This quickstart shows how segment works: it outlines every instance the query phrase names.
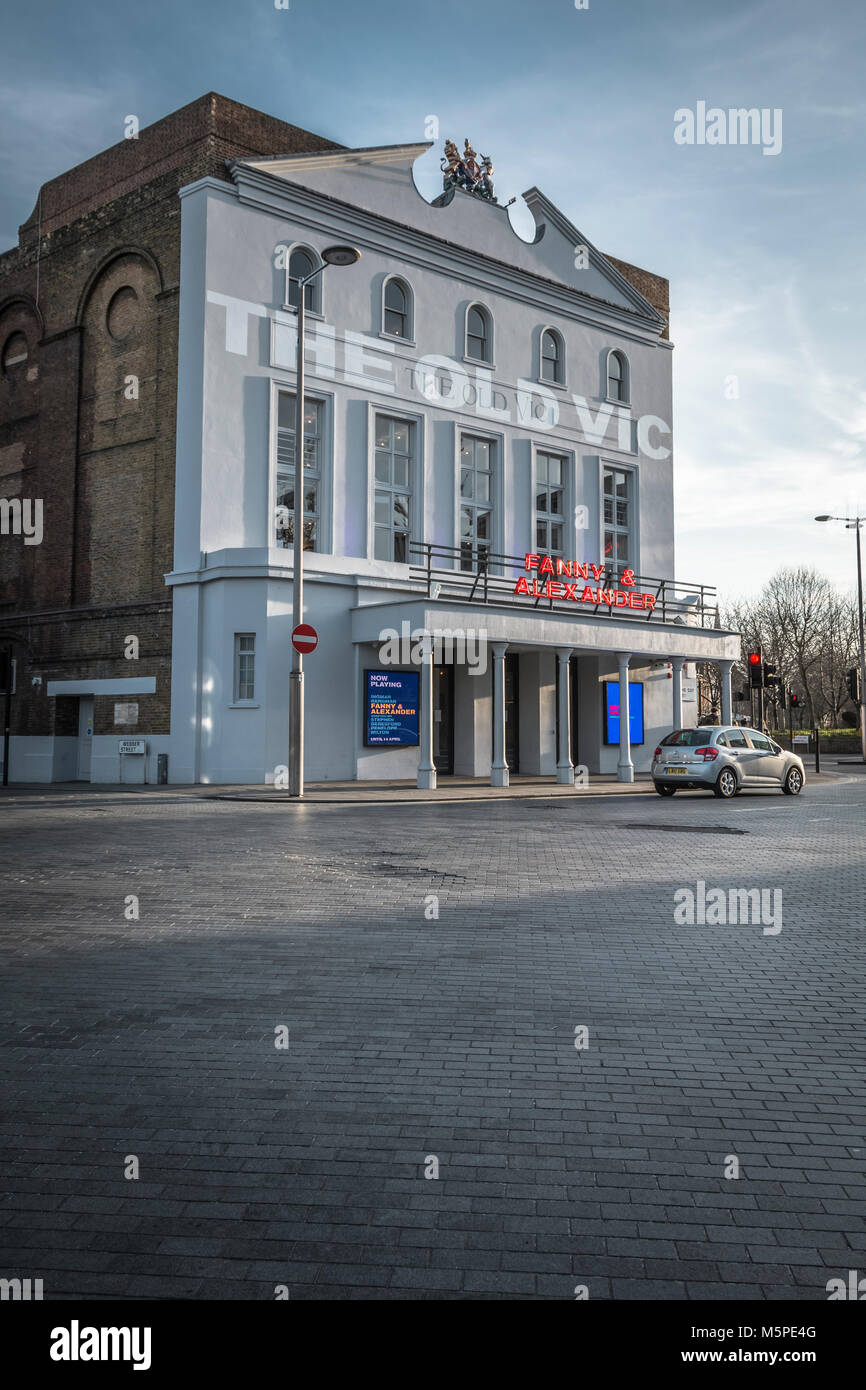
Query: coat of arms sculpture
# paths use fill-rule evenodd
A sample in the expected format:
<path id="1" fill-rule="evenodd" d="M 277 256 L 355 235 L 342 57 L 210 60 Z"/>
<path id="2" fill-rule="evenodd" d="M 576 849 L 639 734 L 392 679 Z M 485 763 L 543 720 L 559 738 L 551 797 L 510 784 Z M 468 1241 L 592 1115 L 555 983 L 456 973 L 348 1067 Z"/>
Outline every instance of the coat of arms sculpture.
<path id="1" fill-rule="evenodd" d="M 471 193 L 488 201 L 495 202 L 493 179 L 493 163 L 490 156 L 482 155 L 480 166 L 477 161 L 476 154 L 467 137 L 462 157 L 454 141 L 445 140 L 445 153 L 439 164 L 443 174 L 443 189 L 446 193 L 455 188 Z"/>

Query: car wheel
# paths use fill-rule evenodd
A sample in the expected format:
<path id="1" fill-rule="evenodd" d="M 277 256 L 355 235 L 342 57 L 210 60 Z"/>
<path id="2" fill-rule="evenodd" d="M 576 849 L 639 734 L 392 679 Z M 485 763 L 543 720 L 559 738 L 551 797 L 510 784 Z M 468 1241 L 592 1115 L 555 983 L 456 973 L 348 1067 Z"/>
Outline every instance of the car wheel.
<path id="1" fill-rule="evenodd" d="M 739 789 L 736 774 L 729 768 L 723 768 L 713 787 L 714 794 L 718 797 L 728 799 L 734 796 Z"/>
<path id="2" fill-rule="evenodd" d="M 782 789 L 785 794 L 793 796 L 799 795 L 803 786 L 803 776 L 799 768 L 791 766 L 783 782 Z"/>
<path id="3" fill-rule="evenodd" d="M 659 784 L 655 784 L 655 788 L 658 794 L 665 797 L 673 796 L 676 790 L 675 788 Z"/>

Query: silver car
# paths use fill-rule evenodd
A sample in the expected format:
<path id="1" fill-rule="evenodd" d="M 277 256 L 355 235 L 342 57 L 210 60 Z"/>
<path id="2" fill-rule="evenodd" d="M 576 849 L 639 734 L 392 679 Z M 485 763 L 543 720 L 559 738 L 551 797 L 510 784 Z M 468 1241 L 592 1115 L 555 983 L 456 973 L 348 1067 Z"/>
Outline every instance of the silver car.
<path id="1" fill-rule="evenodd" d="M 799 795 L 805 783 L 805 767 L 800 757 L 782 748 L 767 735 L 751 727 L 726 725 L 677 730 L 665 737 L 655 751 L 651 768 L 656 791 L 663 796 L 669 796 L 682 787 L 712 790 L 717 797 L 731 798 L 743 788 L 779 788 L 788 795 Z"/>

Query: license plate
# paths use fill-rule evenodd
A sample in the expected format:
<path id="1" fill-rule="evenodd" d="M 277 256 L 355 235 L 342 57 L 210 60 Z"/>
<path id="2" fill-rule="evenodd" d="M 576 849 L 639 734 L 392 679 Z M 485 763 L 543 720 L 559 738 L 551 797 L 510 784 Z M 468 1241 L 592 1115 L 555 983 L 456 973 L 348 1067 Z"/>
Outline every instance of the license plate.
<path id="1" fill-rule="evenodd" d="M 667 766 L 666 772 L 671 775 L 685 775 L 688 769 L 684 766 Z"/>

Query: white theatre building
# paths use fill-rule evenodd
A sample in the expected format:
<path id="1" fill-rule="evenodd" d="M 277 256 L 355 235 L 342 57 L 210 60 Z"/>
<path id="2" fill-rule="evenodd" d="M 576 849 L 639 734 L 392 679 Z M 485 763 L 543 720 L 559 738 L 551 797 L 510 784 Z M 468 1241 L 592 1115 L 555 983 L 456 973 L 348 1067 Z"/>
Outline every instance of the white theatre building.
<path id="1" fill-rule="evenodd" d="M 288 765 L 293 567 L 291 543 L 297 451 L 294 424 L 297 278 L 314 270 L 327 246 L 348 243 L 362 253 L 354 267 L 327 266 L 308 288 L 304 458 L 305 618 L 319 633 L 318 649 L 305 659 L 307 780 L 417 779 L 423 787 L 452 772 L 505 784 L 515 772 L 573 781 L 575 765 L 627 779 L 648 767 L 660 735 L 697 720 L 695 661 L 720 663 L 723 720 L 730 720 L 730 675 L 740 637 L 719 629 L 713 592 L 674 578 L 671 346 L 665 317 L 637 288 L 666 282 L 606 258 L 535 188 L 524 196 L 537 224 L 532 242 L 517 236 L 504 207 L 457 188 L 431 204 L 416 189 L 412 165 L 430 146 L 419 144 L 234 161 L 231 184 L 207 178 L 183 190 L 178 429 L 175 526 L 170 781 L 272 785 Z"/>

